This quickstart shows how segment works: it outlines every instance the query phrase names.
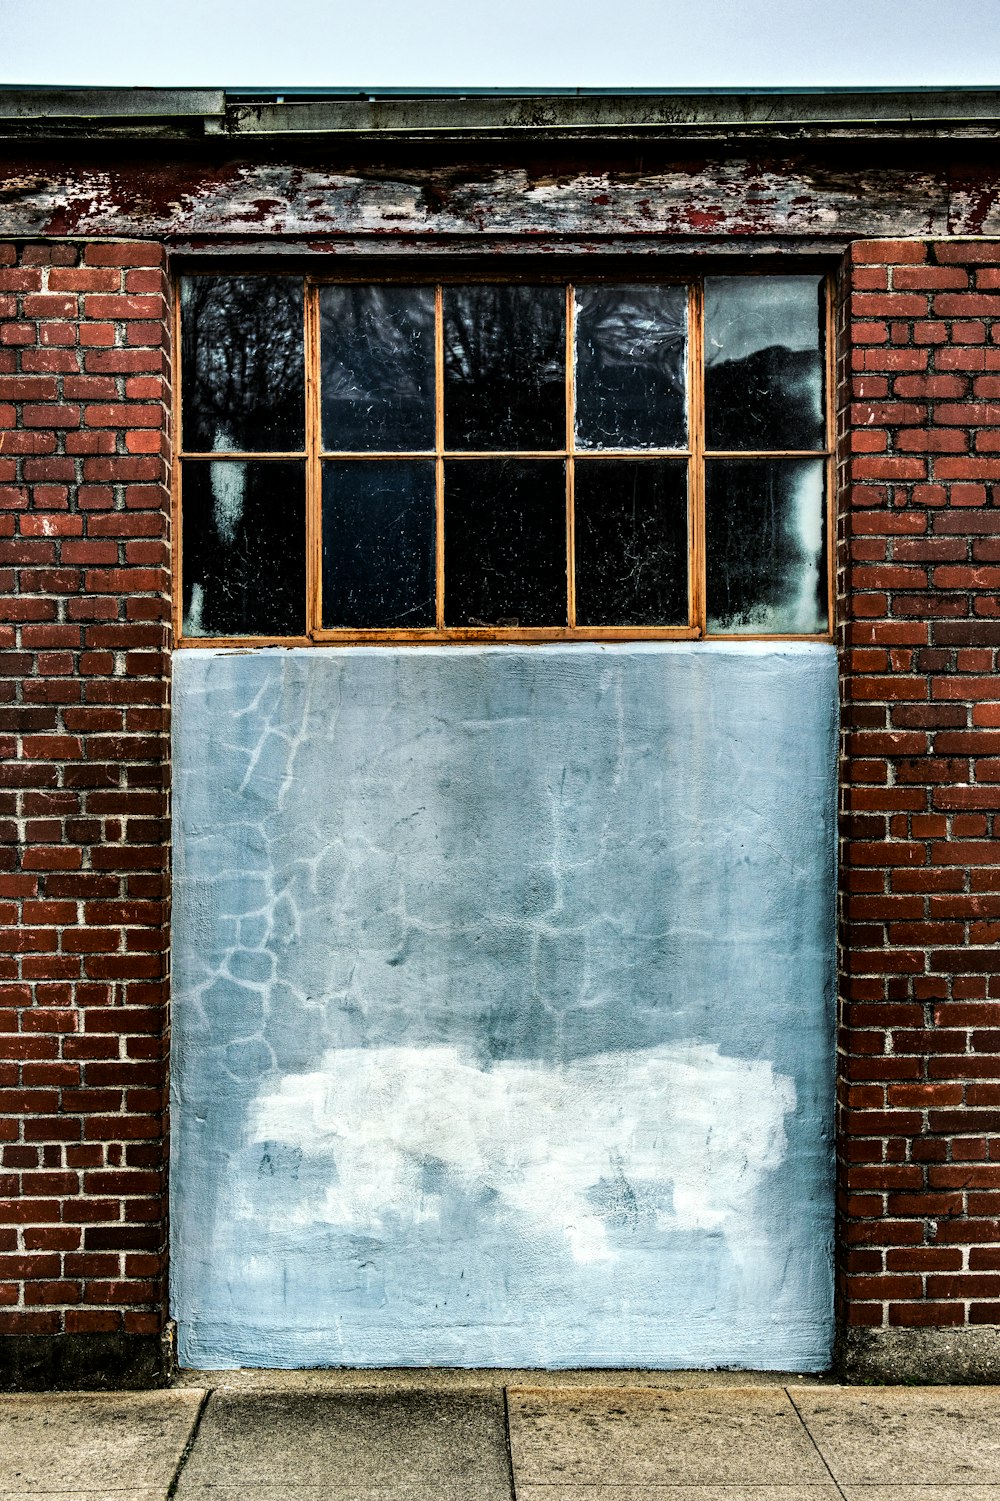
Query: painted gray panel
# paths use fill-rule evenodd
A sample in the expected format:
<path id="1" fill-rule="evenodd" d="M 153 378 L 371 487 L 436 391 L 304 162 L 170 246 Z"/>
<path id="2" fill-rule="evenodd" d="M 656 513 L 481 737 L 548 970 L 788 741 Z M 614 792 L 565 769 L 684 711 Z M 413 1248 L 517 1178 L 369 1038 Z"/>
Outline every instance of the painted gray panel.
<path id="1" fill-rule="evenodd" d="M 182 1363 L 195 1366 L 357 1364 L 825 1367 L 831 1343 L 833 952 L 836 664 L 833 648 L 810 644 L 645 644 L 481 648 L 193 651 L 175 655 L 172 1288 Z"/>

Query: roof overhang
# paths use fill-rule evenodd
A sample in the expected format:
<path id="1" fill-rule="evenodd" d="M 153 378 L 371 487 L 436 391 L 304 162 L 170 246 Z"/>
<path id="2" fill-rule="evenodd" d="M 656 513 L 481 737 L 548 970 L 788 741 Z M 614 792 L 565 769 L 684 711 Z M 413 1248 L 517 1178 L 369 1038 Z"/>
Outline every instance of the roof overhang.
<path id="1" fill-rule="evenodd" d="M 316 137 L 407 141 L 626 140 L 732 144 L 741 141 L 964 139 L 1000 139 L 1000 90 L 969 88 L 888 89 L 686 90 L 320 90 L 55 88 L 0 86 L 0 139 L 28 141 L 67 140 L 267 140 Z"/>

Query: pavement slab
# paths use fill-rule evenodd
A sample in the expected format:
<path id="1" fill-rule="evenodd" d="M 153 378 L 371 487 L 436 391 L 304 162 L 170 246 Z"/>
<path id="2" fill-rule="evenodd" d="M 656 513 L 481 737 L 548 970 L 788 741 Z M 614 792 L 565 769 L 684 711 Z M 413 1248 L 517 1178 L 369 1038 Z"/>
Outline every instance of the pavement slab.
<path id="1" fill-rule="evenodd" d="M 517 1501 L 842 1501 L 841 1491 L 832 1485 L 756 1486 L 752 1485 L 666 1486 L 524 1486 L 517 1484 Z"/>
<path id="2" fill-rule="evenodd" d="M 795 1390 L 794 1401 L 804 1423 L 839 1485 L 856 1501 L 905 1501 L 899 1487 L 913 1492 L 918 1501 L 941 1501 L 949 1486 L 969 1501 L 969 1488 L 975 1485 L 1000 1494 L 1000 1398 L 993 1387 L 905 1388 Z M 932 1494 L 931 1487 L 943 1488 L 941 1497 Z"/>
<path id="3" fill-rule="evenodd" d="M 1000 1485 L 939 1485 L 909 1484 L 904 1486 L 845 1487 L 842 1492 L 846 1501 L 1000 1501 Z"/>
<path id="4" fill-rule="evenodd" d="M 293 1495 L 300 1501 L 318 1501 L 321 1496 L 341 1501 L 511 1501 L 512 1493 L 502 1391 L 436 1392 L 379 1389 L 324 1394 L 217 1390 L 211 1397 L 176 1492 L 177 1501 L 232 1501 Z"/>
<path id="5" fill-rule="evenodd" d="M 195 1389 L 117 1393 L 26 1394 L 0 1396 L 0 1496 L 4 1501 L 45 1495 L 47 1501 L 93 1501 L 112 1494 L 115 1501 L 163 1501 L 197 1420 L 205 1392 Z"/>
<path id="6" fill-rule="evenodd" d="M 36 1501 L 40 1496 L 46 1501 L 162 1501 L 169 1495 L 169 1484 L 165 1486 L 140 1490 L 127 1490 L 115 1489 L 60 1491 L 41 1490 L 19 1491 L 0 1490 L 0 1501 Z"/>
<path id="7" fill-rule="evenodd" d="M 684 1487 L 688 1496 L 692 1487 L 755 1487 L 818 1488 L 816 1501 L 830 1485 L 830 1476 L 783 1388 L 748 1387 L 723 1390 L 577 1390 L 511 1389 L 508 1399 L 511 1449 L 519 1500 L 530 1487 L 562 1487 L 570 1496 L 574 1487 L 614 1487 L 619 1499 L 623 1488 Z"/>

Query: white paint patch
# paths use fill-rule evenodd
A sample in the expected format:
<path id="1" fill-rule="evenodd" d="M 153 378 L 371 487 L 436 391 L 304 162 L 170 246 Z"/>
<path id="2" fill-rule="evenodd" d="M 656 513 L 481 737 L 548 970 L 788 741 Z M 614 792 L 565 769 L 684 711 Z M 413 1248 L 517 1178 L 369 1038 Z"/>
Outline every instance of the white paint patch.
<path id="1" fill-rule="evenodd" d="M 717 1230 L 725 1234 L 737 1258 L 762 1177 L 779 1166 L 788 1149 L 783 1118 L 795 1108 L 795 1084 L 768 1063 L 721 1056 L 715 1046 L 684 1042 L 650 1049 L 593 1055 L 563 1065 L 507 1060 L 484 1069 L 464 1060 L 456 1046 L 328 1050 L 318 1071 L 286 1075 L 276 1092 L 258 1098 L 250 1112 L 250 1142 L 283 1143 L 314 1159 L 329 1158 L 331 1183 L 321 1200 L 299 1204 L 291 1216 L 300 1223 L 327 1223 L 376 1236 L 439 1217 L 443 1197 L 426 1189 L 427 1166 L 444 1167 L 452 1183 L 470 1193 L 488 1191 L 524 1236 L 561 1235 L 577 1263 L 610 1260 L 615 1252 L 608 1232 L 626 1202 L 630 1216 L 663 1231 Z"/>

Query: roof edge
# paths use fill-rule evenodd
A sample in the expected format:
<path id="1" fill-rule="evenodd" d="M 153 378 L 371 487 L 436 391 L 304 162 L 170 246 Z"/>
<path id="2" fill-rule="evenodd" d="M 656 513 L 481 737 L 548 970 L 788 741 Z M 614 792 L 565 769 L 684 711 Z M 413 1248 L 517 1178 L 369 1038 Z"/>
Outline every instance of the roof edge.
<path id="1" fill-rule="evenodd" d="M 34 139 L 225 136 L 239 138 L 329 136 L 394 138 L 652 138 L 708 139 L 763 136 L 807 138 L 832 134 L 860 138 L 940 135 L 990 138 L 1000 135 L 1000 89 L 957 88 L 636 90 L 316 90 L 63 88 L 0 86 L 0 138 Z"/>

